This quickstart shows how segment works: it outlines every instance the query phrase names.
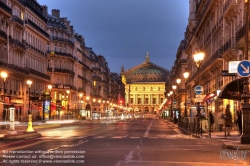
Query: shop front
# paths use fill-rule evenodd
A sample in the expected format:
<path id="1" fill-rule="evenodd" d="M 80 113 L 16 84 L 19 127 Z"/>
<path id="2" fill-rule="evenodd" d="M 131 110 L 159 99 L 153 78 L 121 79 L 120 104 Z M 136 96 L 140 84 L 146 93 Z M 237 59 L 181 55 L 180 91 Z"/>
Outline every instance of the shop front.
<path id="1" fill-rule="evenodd" d="M 232 115 L 232 122 L 235 122 L 236 118 L 236 112 L 239 107 L 241 107 L 241 102 L 242 98 L 241 97 L 243 93 L 243 80 L 241 79 L 236 79 L 224 86 L 218 96 L 218 98 L 222 100 L 219 104 L 218 122 L 219 120 L 220 124 L 218 125 L 223 126 L 224 124 L 224 120 L 221 118 L 224 113 L 225 115 L 225 110 L 227 105 L 229 104 L 230 106 L 230 111 Z"/>

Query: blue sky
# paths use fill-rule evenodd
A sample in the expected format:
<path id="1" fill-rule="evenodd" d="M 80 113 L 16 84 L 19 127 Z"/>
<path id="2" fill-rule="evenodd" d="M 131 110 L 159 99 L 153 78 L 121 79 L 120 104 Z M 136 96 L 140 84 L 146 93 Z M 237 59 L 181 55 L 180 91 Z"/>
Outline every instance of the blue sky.
<path id="1" fill-rule="evenodd" d="M 76 33 L 81 34 L 85 39 L 86 47 L 92 47 L 93 51 L 98 55 L 103 55 L 106 59 L 111 72 L 115 72 L 119 73 L 123 65 L 126 70 L 144 62 L 145 60 L 146 52 L 148 52 L 150 57 L 150 61 L 162 67 L 170 70 L 173 65 L 176 58 L 176 53 L 181 40 L 184 39 L 184 33 L 186 29 L 188 21 L 189 5 L 189 0 L 37 0 L 39 4 L 48 6 L 48 11 L 50 15 L 52 9 L 60 9 L 60 17 L 67 17 L 73 26 Z"/>

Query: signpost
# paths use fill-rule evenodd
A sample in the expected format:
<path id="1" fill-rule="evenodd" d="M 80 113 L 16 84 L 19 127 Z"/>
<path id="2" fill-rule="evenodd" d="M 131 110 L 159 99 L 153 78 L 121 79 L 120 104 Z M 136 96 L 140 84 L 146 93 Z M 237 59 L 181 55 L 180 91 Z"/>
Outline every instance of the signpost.
<path id="1" fill-rule="evenodd" d="M 240 62 L 237 68 L 237 70 L 238 74 L 242 77 L 248 77 L 250 74 L 250 61 L 246 60 L 244 60 Z"/>
<path id="2" fill-rule="evenodd" d="M 202 94 L 204 90 L 202 86 L 199 85 L 195 87 L 194 90 L 197 95 L 201 95 Z"/>

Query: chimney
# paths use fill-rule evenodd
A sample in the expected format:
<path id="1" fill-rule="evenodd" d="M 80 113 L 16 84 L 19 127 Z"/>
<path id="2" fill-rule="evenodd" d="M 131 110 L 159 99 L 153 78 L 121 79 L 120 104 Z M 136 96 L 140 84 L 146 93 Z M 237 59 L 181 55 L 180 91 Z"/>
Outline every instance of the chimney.
<path id="1" fill-rule="evenodd" d="M 60 18 L 60 10 L 56 9 L 52 9 L 52 15 L 58 18 Z"/>
<path id="2" fill-rule="evenodd" d="M 75 33 L 74 32 L 73 26 L 70 26 L 70 29 L 71 33 Z"/>
<path id="3" fill-rule="evenodd" d="M 47 17 L 48 11 L 48 9 L 46 5 L 43 5 L 41 6 L 43 10 L 43 14 Z"/>

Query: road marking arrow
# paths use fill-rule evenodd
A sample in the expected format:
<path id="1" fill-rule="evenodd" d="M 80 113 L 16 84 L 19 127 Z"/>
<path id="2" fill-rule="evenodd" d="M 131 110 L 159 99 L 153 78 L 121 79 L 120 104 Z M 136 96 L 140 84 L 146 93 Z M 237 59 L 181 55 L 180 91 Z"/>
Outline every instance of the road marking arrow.
<path id="1" fill-rule="evenodd" d="M 242 63 L 241 66 L 244 70 L 243 73 L 249 73 L 249 66 L 246 68 Z"/>

